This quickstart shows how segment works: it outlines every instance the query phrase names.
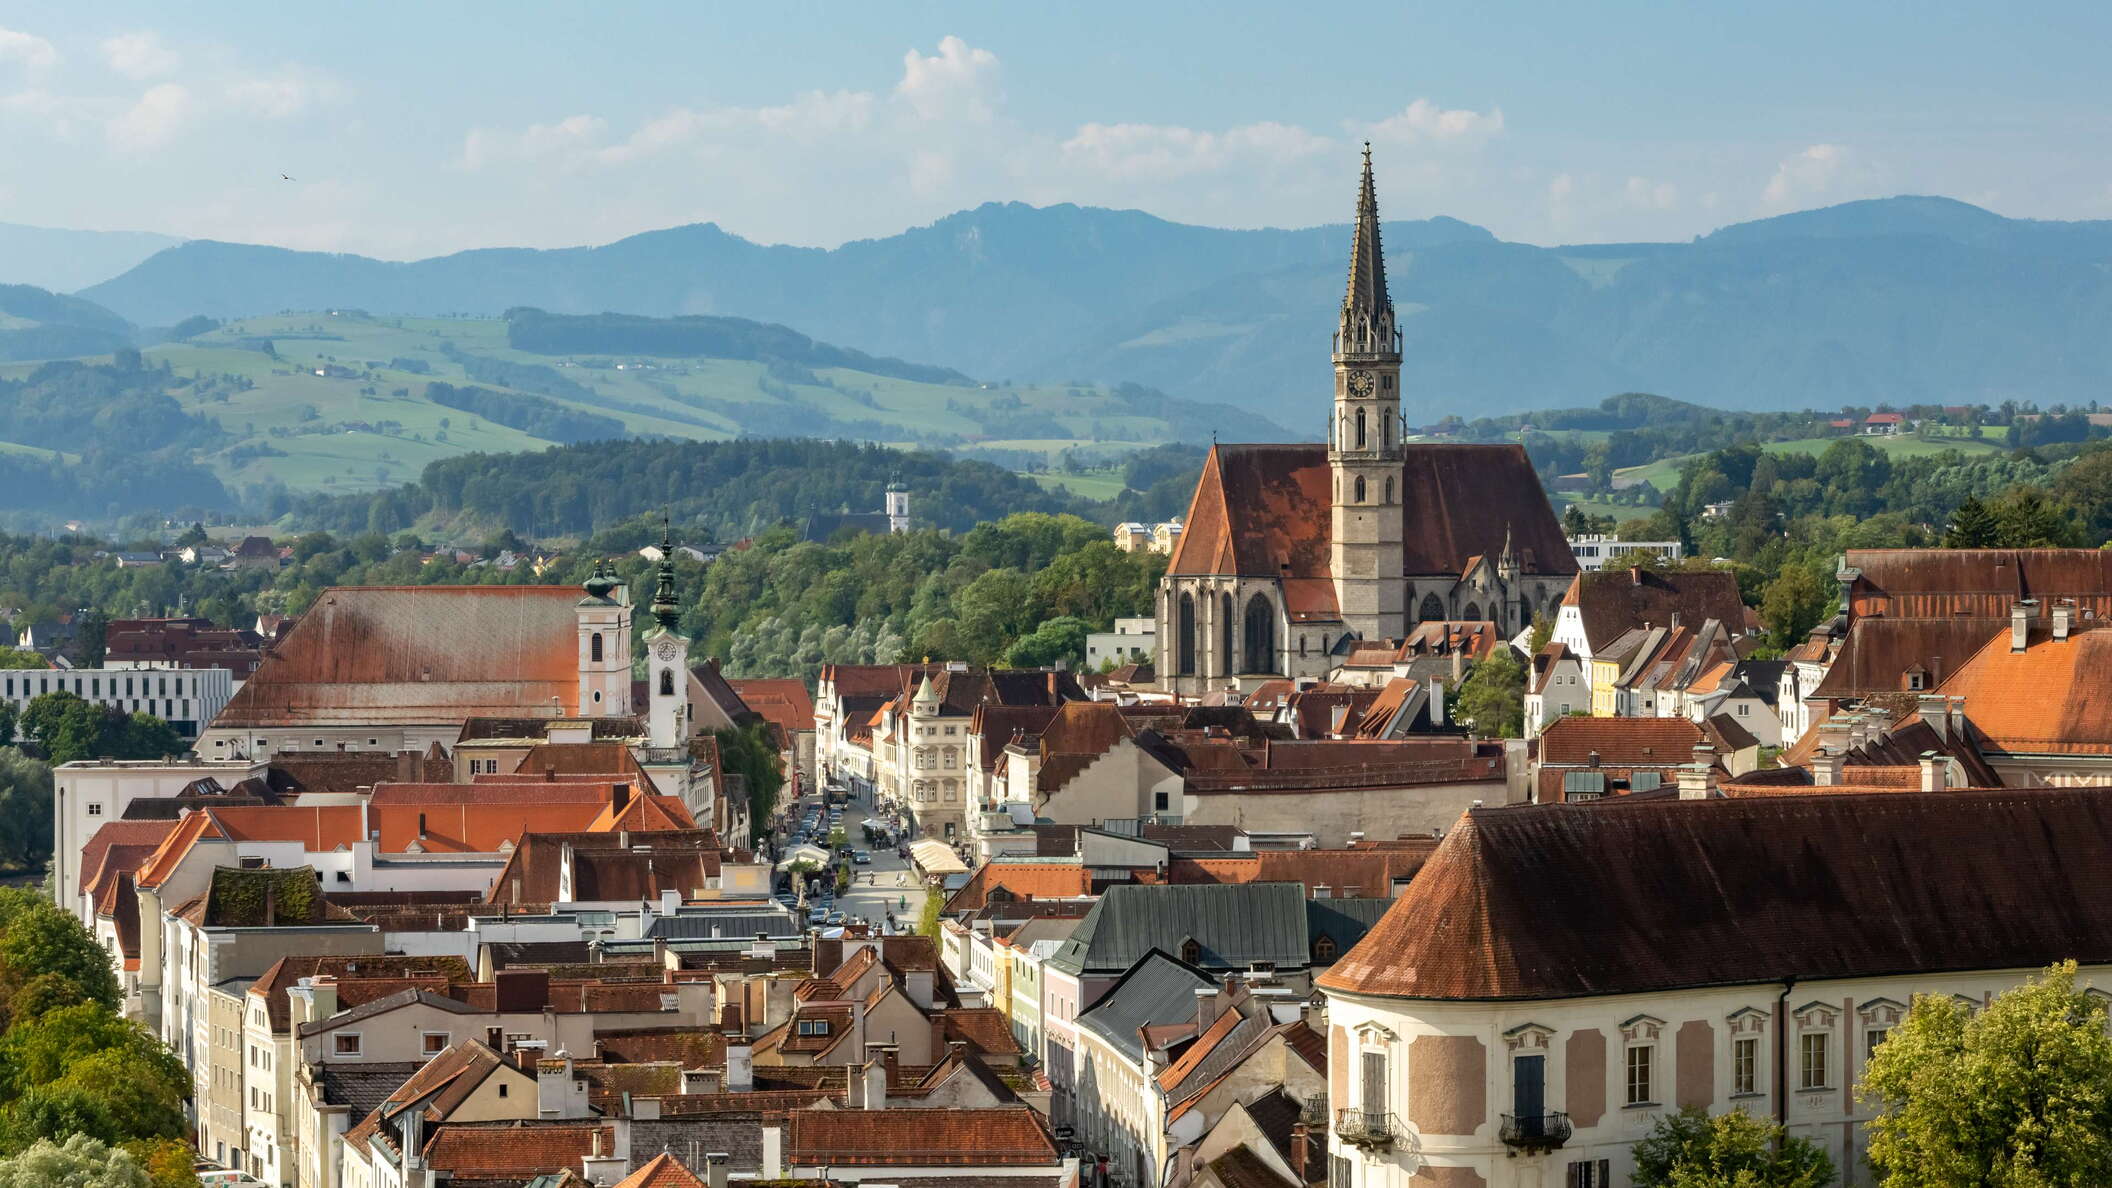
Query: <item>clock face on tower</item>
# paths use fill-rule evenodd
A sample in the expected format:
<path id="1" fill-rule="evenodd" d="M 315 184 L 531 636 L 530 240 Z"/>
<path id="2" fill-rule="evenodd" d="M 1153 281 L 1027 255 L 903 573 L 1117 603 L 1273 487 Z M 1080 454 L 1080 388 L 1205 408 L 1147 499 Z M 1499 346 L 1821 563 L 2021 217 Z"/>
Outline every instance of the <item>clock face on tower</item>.
<path id="1" fill-rule="evenodd" d="M 655 650 L 657 657 L 663 661 L 672 661 L 676 656 L 677 648 L 675 643 L 671 640 L 662 640 L 656 645 Z"/>
<path id="2" fill-rule="evenodd" d="M 1372 393 L 1375 383 L 1373 373 L 1365 370 L 1356 370 L 1349 373 L 1347 381 L 1347 389 L 1351 395 L 1359 397 L 1367 397 Z"/>

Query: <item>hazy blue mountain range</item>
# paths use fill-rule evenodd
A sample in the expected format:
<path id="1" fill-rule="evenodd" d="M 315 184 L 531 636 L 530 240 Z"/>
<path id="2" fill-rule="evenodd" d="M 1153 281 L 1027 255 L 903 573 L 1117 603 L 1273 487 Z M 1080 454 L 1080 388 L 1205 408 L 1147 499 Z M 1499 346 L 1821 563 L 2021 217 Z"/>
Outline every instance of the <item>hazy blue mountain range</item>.
<path id="1" fill-rule="evenodd" d="M 1328 345 L 1347 250 L 1347 227 L 1235 231 L 1174 224 L 1136 211 L 991 203 L 894 236 L 828 250 L 756 245 L 708 224 L 656 231 L 595 248 L 482 250 L 408 263 L 199 240 L 172 247 L 81 294 L 141 324 L 166 325 L 187 316 L 350 306 L 381 313 L 494 313 L 523 304 L 556 312 L 715 313 L 786 323 L 828 342 L 995 379 L 1135 381 L 1187 398 L 1231 402 L 1299 427 L 1328 388 Z M 1543 247 L 1502 242 L 1483 229 L 1448 218 L 1386 224 L 1389 270 L 1405 336 L 1407 409 L 1413 421 L 1445 414 L 1578 405 L 1617 391 L 1642 390 L 1719 406 L 1760 409 L 1903 401 L 2085 401 L 2112 396 L 2112 224 L 2015 221 L 1947 198 L 1907 197 L 1859 202 L 1728 227 L 1690 243 Z"/>
<path id="2" fill-rule="evenodd" d="M 133 344 L 134 330 L 125 320 L 109 310 L 84 299 L 57 294 L 33 286 L 0 284 L 0 361 L 45 359 L 106 353 Z"/>
<path id="3" fill-rule="evenodd" d="M 0 284 L 18 284 L 65 292 L 75 290 L 117 275 L 162 250 L 183 241 L 176 237 L 148 232 L 113 232 L 69 230 L 0 223 Z"/>

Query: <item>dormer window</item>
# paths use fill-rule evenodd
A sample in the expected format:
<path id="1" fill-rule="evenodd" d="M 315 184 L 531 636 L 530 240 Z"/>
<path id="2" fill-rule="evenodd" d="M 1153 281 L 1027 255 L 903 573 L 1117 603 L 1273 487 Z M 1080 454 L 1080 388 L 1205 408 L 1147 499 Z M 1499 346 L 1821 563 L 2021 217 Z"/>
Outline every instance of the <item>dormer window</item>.
<path id="1" fill-rule="evenodd" d="M 1198 941 L 1191 937 L 1184 940 L 1181 944 L 1179 950 L 1179 959 L 1191 965 L 1199 963 L 1202 957 L 1202 949 Z"/>
<path id="2" fill-rule="evenodd" d="M 1333 938 L 1323 935 L 1314 942 L 1313 949 L 1314 960 L 1316 964 L 1331 964 L 1337 956 L 1337 946 Z"/>

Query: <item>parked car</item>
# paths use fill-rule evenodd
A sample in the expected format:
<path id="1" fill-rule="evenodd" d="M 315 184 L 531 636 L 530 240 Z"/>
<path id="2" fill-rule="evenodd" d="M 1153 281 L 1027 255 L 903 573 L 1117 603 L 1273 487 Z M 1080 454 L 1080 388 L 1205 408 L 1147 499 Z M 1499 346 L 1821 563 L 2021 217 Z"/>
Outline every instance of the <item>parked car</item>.
<path id="1" fill-rule="evenodd" d="M 869 851 L 863 850 L 858 850 L 853 853 L 852 861 L 855 865 L 868 865 L 872 862 L 872 857 Z"/>
<path id="2" fill-rule="evenodd" d="M 817 905 L 809 910 L 808 917 L 809 923 L 817 925 L 825 923 L 829 914 L 825 907 Z"/>
<path id="3" fill-rule="evenodd" d="M 839 926 L 846 923 L 846 916 L 844 912 L 840 911 L 834 911 L 829 913 L 826 919 L 827 924 Z"/>

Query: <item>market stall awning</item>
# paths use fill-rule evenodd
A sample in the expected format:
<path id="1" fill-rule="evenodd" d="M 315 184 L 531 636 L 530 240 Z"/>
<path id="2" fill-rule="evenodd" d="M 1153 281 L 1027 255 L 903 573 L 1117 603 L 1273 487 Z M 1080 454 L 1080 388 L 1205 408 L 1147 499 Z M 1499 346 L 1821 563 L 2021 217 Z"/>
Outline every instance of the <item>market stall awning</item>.
<path id="1" fill-rule="evenodd" d="M 938 840 L 926 838 L 911 842 L 911 860 L 920 873 L 928 877 L 967 873 L 968 868 L 948 845 Z"/>

